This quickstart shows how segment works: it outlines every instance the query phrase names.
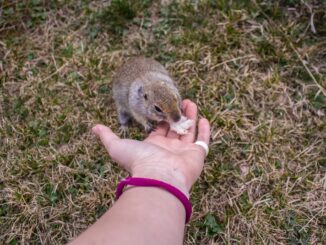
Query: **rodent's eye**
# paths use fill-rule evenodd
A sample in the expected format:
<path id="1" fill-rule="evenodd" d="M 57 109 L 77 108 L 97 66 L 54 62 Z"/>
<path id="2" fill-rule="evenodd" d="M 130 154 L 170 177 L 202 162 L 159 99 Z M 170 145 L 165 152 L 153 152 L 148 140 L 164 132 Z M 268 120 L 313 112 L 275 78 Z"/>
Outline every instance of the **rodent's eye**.
<path id="1" fill-rule="evenodd" d="M 155 105 L 154 107 L 156 111 L 162 113 L 162 111 L 159 107 Z"/>
<path id="2" fill-rule="evenodd" d="M 144 99 L 147 100 L 148 98 L 147 94 L 144 94 Z"/>

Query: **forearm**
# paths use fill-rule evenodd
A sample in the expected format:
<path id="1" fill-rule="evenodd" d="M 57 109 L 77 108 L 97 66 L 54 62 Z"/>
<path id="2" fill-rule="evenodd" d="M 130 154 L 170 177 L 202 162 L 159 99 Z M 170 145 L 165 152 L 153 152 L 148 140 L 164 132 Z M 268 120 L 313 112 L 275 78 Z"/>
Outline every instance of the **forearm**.
<path id="1" fill-rule="evenodd" d="M 112 208 L 108 211 L 91 227 L 75 240 L 72 244 L 116 244 L 120 245 L 137 244 L 182 244 L 186 217 L 186 207 L 189 215 L 191 214 L 189 204 L 183 195 L 168 185 L 163 184 L 169 191 L 164 190 L 157 187 L 134 187 L 126 190 Z M 126 139 L 121 139 L 108 128 L 102 125 L 96 125 L 92 131 L 99 137 L 112 158 L 117 163 L 130 173 L 133 178 L 148 178 L 169 184 L 181 191 L 184 195 L 189 196 L 189 190 L 199 176 L 202 169 L 205 156 L 208 150 L 195 143 L 197 110 L 196 105 L 189 101 L 183 101 L 183 108 L 187 117 L 194 121 L 194 126 L 190 128 L 189 133 L 181 137 L 170 131 L 168 125 L 162 124 L 142 142 Z M 210 133 L 209 122 L 205 119 L 201 119 L 198 125 L 198 133 L 197 140 L 208 146 Z"/>
<path id="2" fill-rule="evenodd" d="M 108 211 L 91 227 L 73 242 L 73 244 L 153 244 L 182 244 L 183 240 L 185 221 L 185 209 L 181 202 L 174 196 L 168 192 L 162 189 L 154 187 L 133 187 L 123 193 L 123 194 L 110 210 Z"/>

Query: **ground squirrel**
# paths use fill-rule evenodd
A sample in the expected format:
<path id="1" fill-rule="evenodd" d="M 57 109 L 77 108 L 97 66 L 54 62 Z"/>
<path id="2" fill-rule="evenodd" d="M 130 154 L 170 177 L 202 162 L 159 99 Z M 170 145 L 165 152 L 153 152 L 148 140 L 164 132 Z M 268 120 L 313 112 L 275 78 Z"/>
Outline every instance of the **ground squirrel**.
<path id="1" fill-rule="evenodd" d="M 165 121 L 172 125 L 184 119 L 181 112 L 181 97 L 175 83 L 166 70 L 162 65 L 153 59 L 142 57 L 136 57 L 128 60 L 117 72 L 113 79 L 113 97 L 115 101 L 117 109 L 120 125 L 121 123 L 121 131 L 126 132 L 129 121 L 133 118 L 143 126 L 147 132 L 153 131 L 154 123 L 158 122 Z"/>

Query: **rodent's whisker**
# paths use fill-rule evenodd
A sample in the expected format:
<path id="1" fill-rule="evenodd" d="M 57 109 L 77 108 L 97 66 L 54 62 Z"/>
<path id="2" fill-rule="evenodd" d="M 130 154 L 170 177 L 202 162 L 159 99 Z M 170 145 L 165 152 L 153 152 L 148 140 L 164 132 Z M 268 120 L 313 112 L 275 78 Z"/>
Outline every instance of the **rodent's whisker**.
<path id="1" fill-rule="evenodd" d="M 122 126 L 126 126 L 126 121 L 132 118 L 143 126 L 147 132 L 151 132 L 156 129 L 151 122 L 160 122 L 164 118 L 169 122 L 180 121 L 182 109 L 180 111 L 181 97 L 173 79 L 169 75 L 167 70 L 158 62 L 151 58 L 137 57 L 128 60 L 123 66 L 119 68 L 113 80 L 113 97 L 115 101 L 120 123 Z M 179 134 L 184 134 L 187 130 L 183 121 L 182 131 L 176 127 L 171 127 Z"/>

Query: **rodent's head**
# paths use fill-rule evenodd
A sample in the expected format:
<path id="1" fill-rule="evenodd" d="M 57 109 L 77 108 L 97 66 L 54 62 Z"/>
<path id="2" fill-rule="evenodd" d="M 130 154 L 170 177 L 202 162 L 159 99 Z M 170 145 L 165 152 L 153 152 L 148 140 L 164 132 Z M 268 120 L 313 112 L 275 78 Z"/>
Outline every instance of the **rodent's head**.
<path id="1" fill-rule="evenodd" d="M 154 121 L 165 121 L 169 123 L 178 122 L 181 118 L 181 98 L 177 89 L 173 86 L 168 85 L 162 82 L 163 83 L 153 83 L 142 86 L 138 89 L 139 98 L 146 109 L 146 116 L 150 119 Z"/>

